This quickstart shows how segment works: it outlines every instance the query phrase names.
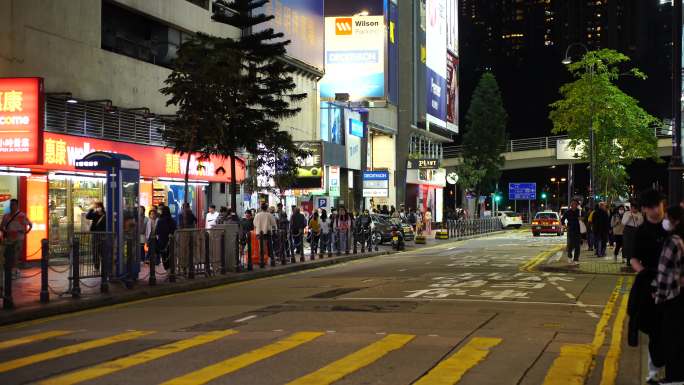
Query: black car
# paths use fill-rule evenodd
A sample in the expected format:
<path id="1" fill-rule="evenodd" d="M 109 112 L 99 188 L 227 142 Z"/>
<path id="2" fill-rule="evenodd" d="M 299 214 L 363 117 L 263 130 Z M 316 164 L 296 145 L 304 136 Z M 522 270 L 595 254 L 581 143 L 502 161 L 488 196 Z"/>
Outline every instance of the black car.
<path id="1" fill-rule="evenodd" d="M 374 244 L 382 244 L 386 242 L 391 242 L 392 238 L 392 223 L 388 215 L 378 214 L 370 214 L 371 218 L 371 228 L 374 239 Z"/>

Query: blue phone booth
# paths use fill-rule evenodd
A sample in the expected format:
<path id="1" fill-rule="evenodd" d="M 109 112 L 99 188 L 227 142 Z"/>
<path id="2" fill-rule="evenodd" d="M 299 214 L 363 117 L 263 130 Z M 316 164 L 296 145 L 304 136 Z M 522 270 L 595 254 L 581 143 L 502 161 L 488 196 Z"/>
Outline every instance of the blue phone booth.
<path id="1" fill-rule="evenodd" d="M 122 154 L 102 152 L 93 152 L 75 162 L 76 169 L 83 170 L 89 170 L 106 171 L 106 209 L 107 231 L 114 233 L 114 267 L 112 273 L 117 277 L 123 277 L 126 273 L 126 252 L 125 243 L 127 239 L 133 243 L 131 258 L 138 254 L 138 218 L 140 167 L 139 162 L 129 156 Z M 135 269 L 139 269 L 139 264 L 133 264 Z M 137 271 L 132 272 L 137 276 Z"/>

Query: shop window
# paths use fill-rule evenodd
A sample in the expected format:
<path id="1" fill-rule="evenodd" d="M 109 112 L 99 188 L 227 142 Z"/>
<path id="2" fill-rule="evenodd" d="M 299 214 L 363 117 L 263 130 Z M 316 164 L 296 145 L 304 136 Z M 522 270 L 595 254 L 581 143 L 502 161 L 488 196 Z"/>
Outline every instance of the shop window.
<path id="1" fill-rule="evenodd" d="M 343 108 L 338 106 L 333 103 L 323 102 L 321 105 L 321 125 L 320 130 L 321 136 L 321 140 L 342 145 L 345 145 L 344 119 Z"/>
<path id="2" fill-rule="evenodd" d="M 192 35 L 171 27 L 147 16 L 133 12 L 108 1 L 103 0 L 102 5 L 101 36 L 101 48 L 151 63 L 170 68 L 181 43 L 189 39 Z"/>

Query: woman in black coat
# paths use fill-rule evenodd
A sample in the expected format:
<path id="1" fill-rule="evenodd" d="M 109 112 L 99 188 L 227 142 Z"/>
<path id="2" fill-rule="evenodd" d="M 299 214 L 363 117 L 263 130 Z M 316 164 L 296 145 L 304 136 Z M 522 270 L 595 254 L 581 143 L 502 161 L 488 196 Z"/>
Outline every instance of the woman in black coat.
<path id="1" fill-rule="evenodd" d="M 170 265 L 169 262 L 169 242 L 170 236 L 176 231 L 176 223 L 172 217 L 168 206 L 162 206 L 161 210 L 161 214 L 158 220 L 155 232 L 159 254 L 161 257 L 164 268 L 168 270 Z"/>

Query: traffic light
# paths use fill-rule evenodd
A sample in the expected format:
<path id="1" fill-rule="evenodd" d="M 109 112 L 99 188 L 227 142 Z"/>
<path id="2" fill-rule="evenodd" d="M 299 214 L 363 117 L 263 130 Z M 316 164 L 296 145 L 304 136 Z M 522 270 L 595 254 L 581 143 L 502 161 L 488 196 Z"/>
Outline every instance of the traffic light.
<path id="1" fill-rule="evenodd" d="M 547 199 L 547 194 L 544 192 L 542 192 L 541 195 L 541 199 Z"/>
<path id="2" fill-rule="evenodd" d="M 494 195 L 494 198 L 495 202 L 499 203 L 501 201 L 502 197 L 502 196 L 497 193 L 497 194 Z"/>

